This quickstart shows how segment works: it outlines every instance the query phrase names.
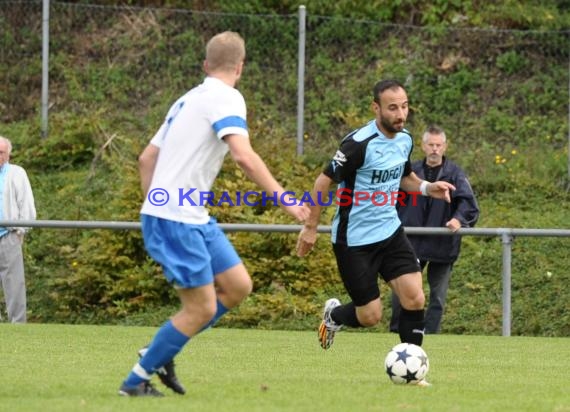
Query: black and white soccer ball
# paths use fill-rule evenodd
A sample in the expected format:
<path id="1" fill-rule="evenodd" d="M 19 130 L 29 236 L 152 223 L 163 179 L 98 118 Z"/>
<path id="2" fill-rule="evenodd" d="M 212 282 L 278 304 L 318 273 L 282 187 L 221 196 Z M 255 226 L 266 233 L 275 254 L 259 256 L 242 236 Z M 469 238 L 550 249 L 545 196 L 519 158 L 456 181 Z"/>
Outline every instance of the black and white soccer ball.
<path id="1" fill-rule="evenodd" d="M 415 384 L 425 378 L 429 370 L 429 360 L 425 351 L 419 346 L 407 343 L 400 343 L 392 348 L 387 355 L 385 359 L 385 370 L 392 382 L 398 384 Z"/>

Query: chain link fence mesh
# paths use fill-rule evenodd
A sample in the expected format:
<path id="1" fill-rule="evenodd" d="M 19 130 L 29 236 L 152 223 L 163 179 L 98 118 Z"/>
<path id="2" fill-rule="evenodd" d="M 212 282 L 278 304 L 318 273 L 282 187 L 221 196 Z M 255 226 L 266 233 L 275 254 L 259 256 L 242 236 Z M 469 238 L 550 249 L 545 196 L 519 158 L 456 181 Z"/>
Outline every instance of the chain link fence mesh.
<path id="1" fill-rule="evenodd" d="M 405 81 L 411 101 L 410 129 L 418 136 L 428 123 L 440 123 L 453 138 L 455 147 L 475 153 L 481 141 L 489 138 L 499 147 L 513 147 L 539 139 L 561 151 L 561 155 L 568 152 L 570 100 L 570 31 L 545 32 L 417 27 L 312 15 L 308 9 L 306 36 L 305 99 L 305 146 L 309 152 L 334 147 L 343 135 L 371 117 L 370 105 L 372 85 L 381 78 L 392 77 Z M 100 6 L 52 2 L 50 8 L 50 117 L 83 114 L 101 119 L 113 117 L 115 127 L 125 127 L 124 133 L 136 130 L 152 133 L 172 100 L 203 78 L 202 64 L 205 42 L 215 33 L 225 30 L 238 31 L 247 41 L 246 71 L 240 86 L 249 104 L 251 126 L 261 122 L 280 131 L 284 138 L 296 136 L 298 66 L 298 15 L 251 15 L 201 12 L 189 10 Z M 0 65 L 0 117 L 2 122 L 16 122 L 36 117 L 40 107 L 41 75 L 42 1 L 2 1 L 0 5 Z"/>
<path id="2" fill-rule="evenodd" d="M 443 126 L 452 140 L 450 156 L 471 167 L 469 174 L 477 177 L 480 191 L 493 177 L 479 176 L 476 164 L 490 153 L 507 153 L 525 147 L 528 151 L 521 158 L 522 166 L 538 170 L 541 149 L 568 158 L 570 99 L 570 31 L 542 32 L 418 27 L 313 15 L 308 9 L 306 33 L 305 96 L 305 146 L 308 157 L 315 154 L 328 158 L 344 134 L 373 117 L 370 108 L 372 86 L 381 78 L 395 77 L 405 82 L 411 102 L 410 128 L 417 139 L 427 124 L 435 122 Z M 50 10 L 50 42 L 49 91 L 50 138 L 69 129 L 103 127 L 116 133 L 139 137 L 145 145 L 175 98 L 203 79 L 202 63 L 205 43 L 212 35 L 223 30 L 236 30 L 246 39 L 247 55 L 245 74 L 240 86 L 249 107 L 248 122 L 253 132 L 271 130 L 271 138 L 293 139 L 296 135 L 297 97 L 298 15 L 249 15 L 199 12 L 188 10 L 98 6 L 51 1 Z M 0 121 L 4 124 L 34 124 L 39 135 L 42 76 L 42 1 L 0 1 Z M 520 325 L 528 321 L 528 313 L 519 308 L 514 311 Z M 533 246 L 549 255 L 556 248 Z M 545 267 L 543 262 L 528 261 L 529 266 Z M 542 178 L 548 179 L 551 170 L 545 167 Z M 83 133 L 90 139 L 98 138 L 87 130 Z M 516 176 L 508 190 L 516 190 Z M 497 188 L 487 186 L 493 194 Z"/>

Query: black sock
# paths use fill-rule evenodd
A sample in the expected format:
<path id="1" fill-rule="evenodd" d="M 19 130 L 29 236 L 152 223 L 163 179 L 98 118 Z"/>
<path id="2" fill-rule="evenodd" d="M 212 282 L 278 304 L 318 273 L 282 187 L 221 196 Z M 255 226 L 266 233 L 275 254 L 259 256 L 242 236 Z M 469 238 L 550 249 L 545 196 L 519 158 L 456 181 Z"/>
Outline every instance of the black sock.
<path id="1" fill-rule="evenodd" d="M 421 346 L 423 341 L 425 323 L 424 316 L 424 310 L 409 310 L 402 308 L 401 311 L 399 325 L 399 334 L 401 342 L 409 343 Z"/>
<path id="2" fill-rule="evenodd" d="M 338 324 L 356 328 L 362 326 L 357 319 L 355 306 L 353 302 L 336 307 L 331 312 L 331 317 L 334 322 Z"/>

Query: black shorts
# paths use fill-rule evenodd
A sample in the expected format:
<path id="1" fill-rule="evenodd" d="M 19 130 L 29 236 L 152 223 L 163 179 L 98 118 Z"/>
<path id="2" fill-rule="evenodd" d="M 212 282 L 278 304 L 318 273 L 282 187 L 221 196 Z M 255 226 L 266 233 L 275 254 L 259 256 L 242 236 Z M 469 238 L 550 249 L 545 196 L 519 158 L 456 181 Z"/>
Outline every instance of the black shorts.
<path id="1" fill-rule="evenodd" d="M 340 244 L 333 244 L 333 248 L 342 280 L 349 295 L 356 306 L 363 306 L 380 297 L 380 290 L 378 284 L 378 275 L 388 282 L 402 275 L 421 271 L 419 263 L 412 246 L 401 226 L 391 237 L 383 241 L 368 245 L 351 247 Z"/>

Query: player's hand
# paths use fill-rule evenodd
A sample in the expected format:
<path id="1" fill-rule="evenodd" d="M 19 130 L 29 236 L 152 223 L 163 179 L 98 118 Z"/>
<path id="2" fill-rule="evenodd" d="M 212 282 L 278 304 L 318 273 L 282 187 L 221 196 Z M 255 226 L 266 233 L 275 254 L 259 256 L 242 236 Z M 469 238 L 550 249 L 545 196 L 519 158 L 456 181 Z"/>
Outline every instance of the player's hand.
<path id="1" fill-rule="evenodd" d="M 312 250 L 315 243 L 317 239 L 317 232 L 316 228 L 312 229 L 304 227 L 301 231 L 298 237 L 296 248 L 297 255 L 300 257 L 304 256 Z"/>
<path id="2" fill-rule="evenodd" d="M 449 203 L 451 202 L 450 191 L 456 190 L 455 186 L 447 182 L 443 181 L 437 181 L 428 184 L 427 189 L 428 195 L 433 198 L 442 199 Z"/>
<path id="3" fill-rule="evenodd" d="M 293 217 L 302 224 L 310 215 L 310 210 L 308 206 L 304 204 L 302 205 L 283 205 L 282 203 L 281 207 L 284 211 Z"/>
<path id="4" fill-rule="evenodd" d="M 446 226 L 450 231 L 455 232 L 461 228 L 461 224 L 459 220 L 455 218 L 451 218 L 446 224 Z"/>

